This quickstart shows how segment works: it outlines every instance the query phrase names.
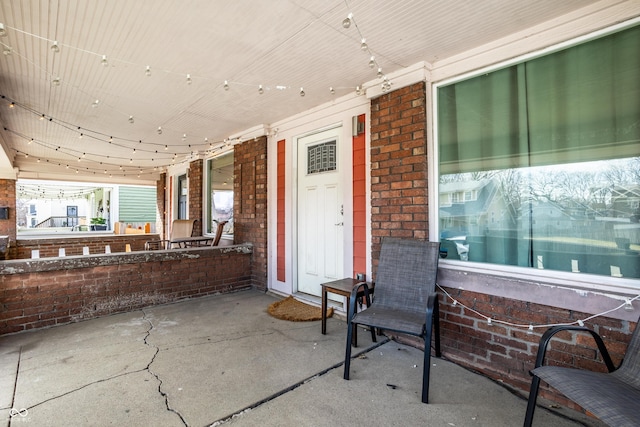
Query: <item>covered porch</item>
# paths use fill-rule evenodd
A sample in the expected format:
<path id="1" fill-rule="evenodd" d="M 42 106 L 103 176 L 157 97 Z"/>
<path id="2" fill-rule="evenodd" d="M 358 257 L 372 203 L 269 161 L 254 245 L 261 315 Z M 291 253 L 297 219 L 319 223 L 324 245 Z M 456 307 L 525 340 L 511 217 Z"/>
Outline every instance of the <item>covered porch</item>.
<path id="1" fill-rule="evenodd" d="M 326 336 L 321 334 L 320 322 L 288 322 L 271 317 L 265 309 L 279 297 L 262 291 L 246 290 L 228 294 L 209 296 L 141 309 L 66 325 L 0 337 L 1 382 L 2 388 L 0 418 L 10 426 L 26 420 L 34 425 L 144 425 L 167 426 L 244 425 L 280 426 L 379 425 L 501 426 L 522 425 L 526 404 L 520 393 L 444 359 L 432 359 L 431 402 L 427 405 L 420 403 L 422 355 L 420 350 L 380 337 L 378 344 L 372 343 L 369 335 L 363 332 L 351 366 L 351 381 L 341 379 L 347 325 L 335 316 L 328 320 Z M 598 421 L 557 405 L 550 410 L 538 410 L 535 424 L 557 426 L 600 425 Z"/>

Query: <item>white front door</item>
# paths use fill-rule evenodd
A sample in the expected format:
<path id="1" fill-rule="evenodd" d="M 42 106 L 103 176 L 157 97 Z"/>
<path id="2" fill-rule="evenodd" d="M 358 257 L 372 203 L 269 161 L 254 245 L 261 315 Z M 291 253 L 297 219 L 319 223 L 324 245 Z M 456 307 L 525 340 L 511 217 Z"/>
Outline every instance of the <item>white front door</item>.
<path id="1" fill-rule="evenodd" d="M 317 296 L 321 294 L 321 283 L 341 279 L 343 275 L 343 245 L 344 215 L 339 162 L 339 136 L 341 128 L 335 128 L 298 139 L 298 195 L 297 238 L 298 244 L 297 271 L 298 291 Z"/>

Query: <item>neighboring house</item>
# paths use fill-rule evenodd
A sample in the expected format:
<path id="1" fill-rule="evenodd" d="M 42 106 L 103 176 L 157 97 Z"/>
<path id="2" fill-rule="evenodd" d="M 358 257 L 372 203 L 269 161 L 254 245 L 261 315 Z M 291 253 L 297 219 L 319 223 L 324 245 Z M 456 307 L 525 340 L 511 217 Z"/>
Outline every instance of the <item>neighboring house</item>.
<path id="1" fill-rule="evenodd" d="M 439 184 L 439 196 L 440 204 L 439 208 L 443 226 L 441 232 L 442 237 L 452 237 L 456 235 L 482 235 L 491 230 L 511 230 L 515 227 L 513 208 L 508 205 L 495 179 L 485 179 L 478 181 L 454 182 Z"/>
<path id="2" fill-rule="evenodd" d="M 545 237 L 556 236 L 560 233 L 565 232 L 574 232 L 577 218 L 571 215 L 564 209 L 556 203 L 548 201 L 531 201 L 533 202 L 523 204 L 518 221 L 518 227 L 522 233 L 527 233 L 530 231 L 533 236 L 540 237 Z"/>
<path id="3" fill-rule="evenodd" d="M 623 186 L 616 186 L 611 190 L 612 198 L 611 202 L 613 214 L 617 217 L 630 218 L 632 222 L 638 222 L 640 219 L 640 185 L 627 185 Z"/>

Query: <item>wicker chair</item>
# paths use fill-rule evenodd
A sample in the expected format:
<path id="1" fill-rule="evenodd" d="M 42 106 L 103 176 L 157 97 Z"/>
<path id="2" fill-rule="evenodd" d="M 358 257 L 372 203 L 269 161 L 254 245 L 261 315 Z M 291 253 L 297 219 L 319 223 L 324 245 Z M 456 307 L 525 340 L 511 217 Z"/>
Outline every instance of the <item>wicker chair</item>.
<path id="1" fill-rule="evenodd" d="M 367 284 L 355 287 L 350 297 L 344 373 L 344 379 L 349 380 L 352 337 L 354 325 L 366 325 L 371 329 L 372 339 L 376 340 L 374 329 L 380 329 L 409 334 L 423 338 L 425 342 L 423 369 L 422 402 L 428 403 L 429 380 L 432 330 L 435 326 L 435 355 L 440 358 L 439 321 L 438 299 L 435 290 L 439 253 L 439 243 L 405 239 L 391 239 L 387 238 L 383 240 L 375 284 L 375 298 L 371 304 Z M 356 314 L 356 299 L 363 286 L 368 308 Z"/>
<path id="2" fill-rule="evenodd" d="M 586 327 L 570 326 L 557 326 L 546 331 L 541 338 L 536 360 L 535 367 L 531 372 L 533 376 L 524 423 L 524 427 L 531 427 L 540 383 L 541 379 L 608 425 L 617 427 L 632 426 L 640 426 L 640 329 L 637 325 L 621 365 L 616 370 L 602 338 L 594 331 Z M 590 334 L 595 341 L 609 373 L 554 366 L 543 366 L 547 346 L 556 333 L 567 330 Z"/>

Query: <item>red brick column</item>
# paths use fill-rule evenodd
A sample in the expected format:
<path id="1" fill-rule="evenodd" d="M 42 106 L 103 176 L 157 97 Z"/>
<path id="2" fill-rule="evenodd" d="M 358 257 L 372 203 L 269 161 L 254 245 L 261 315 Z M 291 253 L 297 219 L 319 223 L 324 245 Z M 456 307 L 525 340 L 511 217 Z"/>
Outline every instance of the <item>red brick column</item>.
<path id="1" fill-rule="evenodd" d="M 372 100 L 371 109 L 371 206 L 372 266 L 375 275 L 382 237 L 386 236 L 428 239 L 428 219 L 426 137 L 426 87 L 424 81 L 386 94 Z"/>
<path id="2" fill-rule="evenodd" d="M 156 206 L 157 210 L 156 215 L 156 233 L 160 235 L 162 239 L 166 239 L 169 237 L 164 235 L 165 229 L 165 225 L 167 216 L 166 207 L 166 173 L 161 173 L 159 179 L 156 184 L 157 195 Z"/>
<path id="3" fill-rule="evenodd" d="M 189 197 L 188 195 L 189 210 L 188 219 L 196 219 L 193 232 L 194 235 L 202 235 L 203 229 L 202 219 L 203 217 L 203 160 L 199 159 L 190 163 L 188 173 Z"/>
<path id="4" fill-rule="evenodd" d="M 252 284 L 259 289 L 266 289 L 267 285 L 267 137 L 263 136 L 254 140 L 250 140 L 235 146 L 234 152 L 234 243 L 253 243 L 252 274 Z"/>

